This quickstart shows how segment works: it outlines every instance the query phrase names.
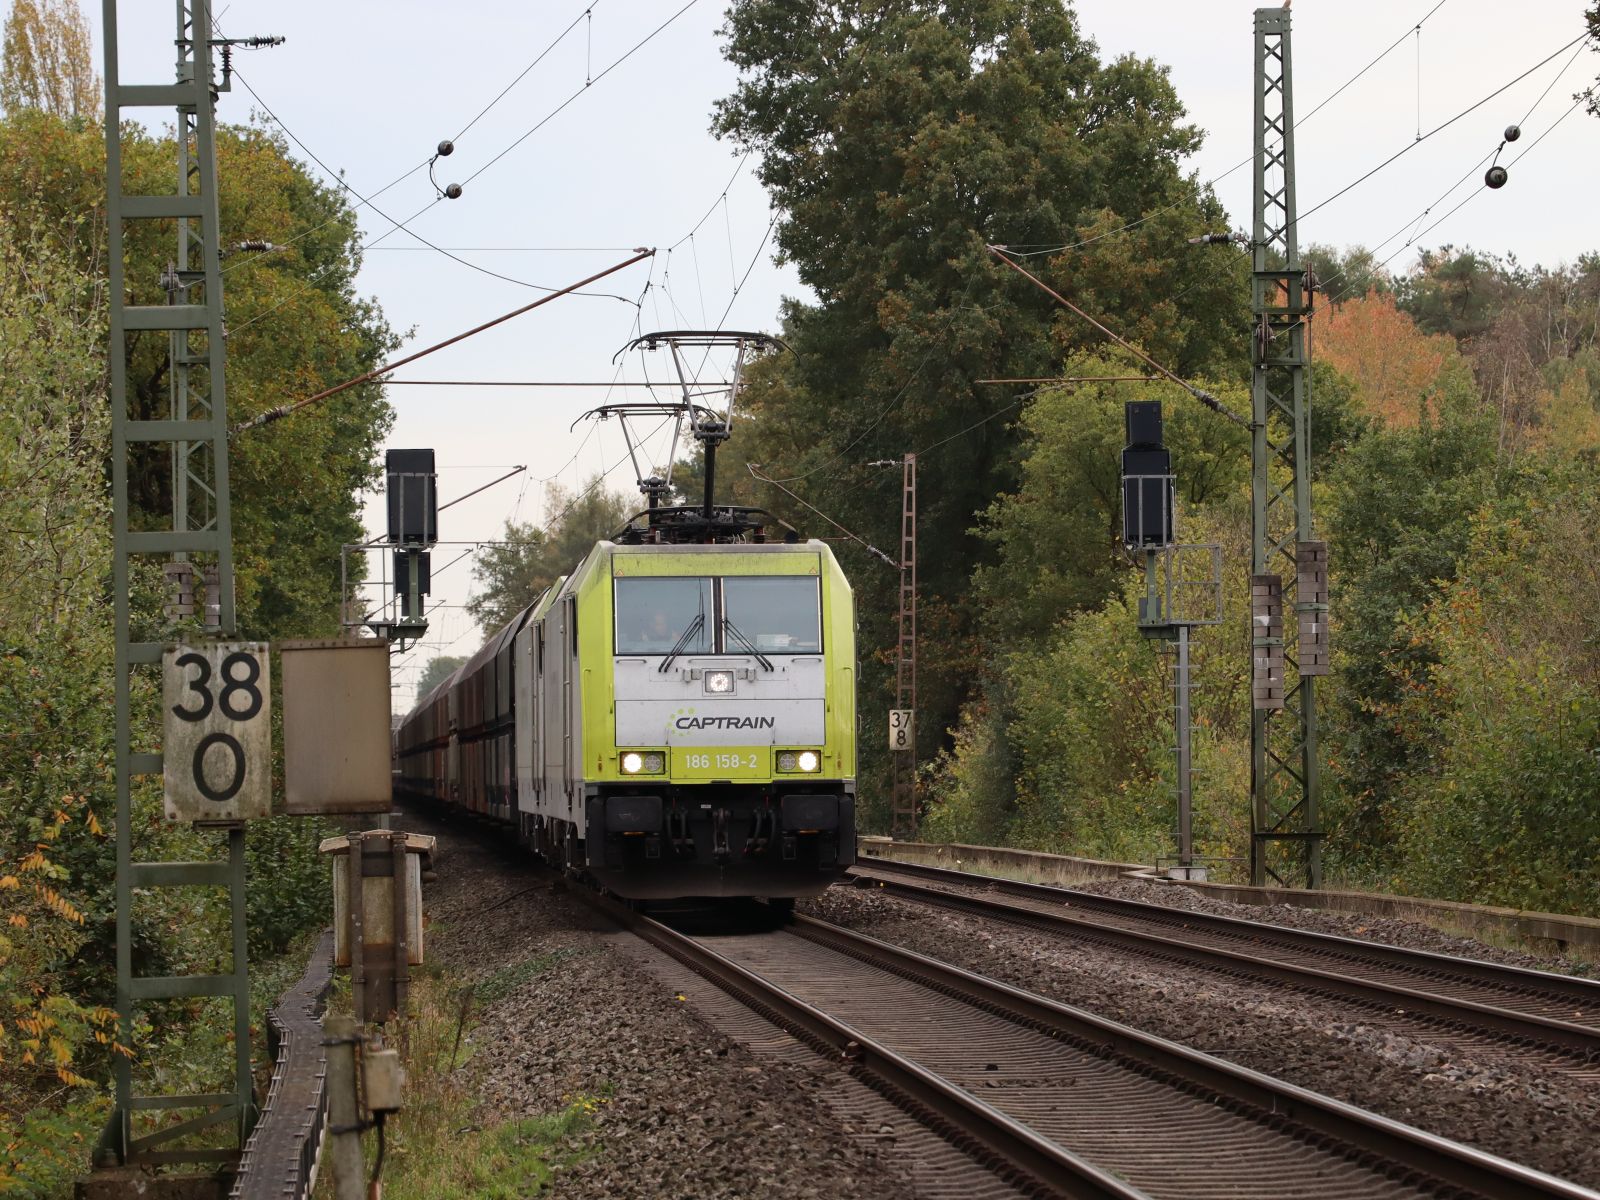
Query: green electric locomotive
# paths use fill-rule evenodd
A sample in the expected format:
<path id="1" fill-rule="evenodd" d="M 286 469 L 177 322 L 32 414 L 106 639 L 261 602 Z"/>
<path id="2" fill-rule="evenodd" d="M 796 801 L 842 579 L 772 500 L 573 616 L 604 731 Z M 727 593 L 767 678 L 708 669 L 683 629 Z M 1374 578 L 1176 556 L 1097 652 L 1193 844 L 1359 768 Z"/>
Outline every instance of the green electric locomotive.
<path id="1" fill-rule="evenodd" d="M 775 521 L 758 510 L 712 505 L 709 470 L 705 504 L 672 508 L 653 504 L 492 635 L 473 658 L 419 701 L 397 731 L 400 786 L 405 793 L 502 821 L 539 854 L 626 897 L 747 896 L 790 898 L 817 894 L 855 861 L 856 664 L 852 591 L 829 547 L 821 541 L 767 540 Z M 714 423 L 704 411 L 685 405 L 697 436 Z"/>
<path id="2" fill-rule="evenodd" d="M 421 700 L 398 731 L 402 785 L 408 792 L 504 821 L 530 846 L 555 863 L 586 871 L 617 894 L 639 898 L 748 895 L 792 897 L 816 894 L 855 859 L 855 688 L 854 617 L 851 590 L 826 543 L 630 545 L 603 541 L 576 568 L 498 631 L 470 661 Z"/>

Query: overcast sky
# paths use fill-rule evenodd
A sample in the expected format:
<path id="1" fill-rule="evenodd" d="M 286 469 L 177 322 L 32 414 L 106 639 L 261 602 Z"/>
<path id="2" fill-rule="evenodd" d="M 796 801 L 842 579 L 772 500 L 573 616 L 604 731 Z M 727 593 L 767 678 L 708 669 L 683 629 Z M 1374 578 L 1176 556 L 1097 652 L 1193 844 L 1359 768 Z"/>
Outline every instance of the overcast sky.
<path id="1" fill-rule="evenodd" d="M 757 251 L 772 215 L 751 163 L 732 180 L 739 156 L 708 133 L 711 107 L 735 82 L 718 49 L 724 0 L 699 0 L 601 79 L 601 73 L 680 9 L 683 0 L 469 0 L 463 3 L 219 0 L 218 21 L 227 36 L 285 35 L 285 46 L 237 55 L 241 83 L 219 103 L 221 120 L 242 122 L 263 105 L 362 196 L 394 184 L 359 214 L 371 244 L 359 282 L 418 349 L 528 302 L 538 291 L 479 272 L 424 247 L 377 210 L 483 269 L 557 288 L 622 260 L 632 246 L 660 247 L 659 257 L 613 276 L 595 289 L 627 298 L 565 298 L 401 371 L 409 379 L 611 381 L 613 355 L 637 330 L 716 324 L 731 300 L 727 328 L 775 329 L 779 297 L 801 292 L 794 275 Z M 1412 33 L 1437 0 L 1304 0 L 1292 10 L 1301 213 L 1581 35 L 1584 0 L 1544 0 L 1513 6 L 1488 0 L 1447 0 Z M 1600 175 L 1600 120 L 1571 111 L 1496 193 L 1478 188 L 1481 170 L 1423 219 L 1443 191 L 1494 150 L 1507 123 L 1525 121 L 1523 137 L 1500 161 L 1521 153 L 1566 113 L 1600 70 L 1600 56 L 1575 46 L 1302 222 L 1301 241 L 1377 247 L 1401 270 L 1416 260 L 1406 243 L 1477 189 L 1467 206 L 1418 238 L 1418 245 L 1467 244 L 1539 263 L 1568 261 L 1600 244 L 1593 222 Z M 606 394 L 603 389 L 505 389 L 405 386 L 388 390 L 398 414 L 391 445 L 436 447 L 445 501 L 524 463 L 528 472 L 446 512 L 441 536 L 459 541 L 493 538 L 506 518 L 539 519 L 544 479 L 572 486 L 625 457 L 616 425 L 568 427 Z M 1207 140 L 1191 166 L 1204 180 L 1220 177 L 1251 154 L 1252 9 L 1245 0 L 1077 0 L 1081 25 L 1107 56 L 1133 53 L 1169 65 L 1178 93 Z M 397 661 L 396 709 L 408 706 L 416 673 L 433 653 L 469 654 L 480 641 L 461 606 L 471 583 L 469 564 L 443 545 L 434 553 L 436 610 L 425 645 Z M 119 19 L 124 83 L 166 82 L 172 70 L 172 0 L 122 0 Z M 1215 185 L 1237 228 L 1248 227 L 1250 170 L 1244 165 Z M 423 165 L 442 137 L 458 146 L 434 171 L 440 186 L 473 176 L 460 199 L 439 201 Z M 1400 38 L 1402 44 L 1312 118 L 1309 110 Z M 573 29 L 469 129 L 468 124 L 576 19 Z M 632 489 L 626 466 L 611 475 L 617 489 Z M 98 34 L 99 4 L 84 6 Z M 641 312 L 633 303 L 651 281 Z"/>

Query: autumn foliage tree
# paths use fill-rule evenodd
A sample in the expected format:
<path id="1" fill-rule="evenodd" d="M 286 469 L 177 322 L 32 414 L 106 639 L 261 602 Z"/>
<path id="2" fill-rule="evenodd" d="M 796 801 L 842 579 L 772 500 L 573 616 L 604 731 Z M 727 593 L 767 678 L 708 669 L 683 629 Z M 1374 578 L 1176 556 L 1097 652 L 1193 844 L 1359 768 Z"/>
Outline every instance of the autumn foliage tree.
<path id="1" fill-rule="evenodd" d="M 1374 289 L 1365 295 L 1328 308 L 1317 316 L 1313 325 L 1314 353 L 1337 369 L 1353 383 L 1357 405 L 1364 414 L 1391 428 L 1414 428 L 1424 412 L 1437 403 L 1440 380 L 1446 371 L 1459 368 L 1459 354 L 1452 338 L 1444 334 L 1427 334 L 1418 329 L 1415 319 L 1398 308 L 1394 293 Z"/>
<path id="2" fill-rule="evenodd" d="M 98 117 L 101 104 L 101 85 L 92 63 L 92 45 L 88 27 L 76 0 L 13 0 L 3 33 L 3 61 L 0 65 L 0 106 L 9 114 L 28 107 L 68 121 L 87 122 Z"/>

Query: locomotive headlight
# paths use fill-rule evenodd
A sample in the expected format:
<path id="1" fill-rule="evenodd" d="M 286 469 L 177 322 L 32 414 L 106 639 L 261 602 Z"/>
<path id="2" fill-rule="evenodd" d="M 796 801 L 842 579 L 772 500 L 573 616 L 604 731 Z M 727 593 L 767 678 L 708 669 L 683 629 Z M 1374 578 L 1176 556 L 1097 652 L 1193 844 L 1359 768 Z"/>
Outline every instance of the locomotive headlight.
<path id="1" fill-rule="evenodd" d="M 661 774 L 664 769 L 664 755 L 659 752 L 626 752 L 621 756 L 620 763 L 622 772 L 629 775 L 646 774 Z"/>
<path id="2" fill-rule="evenodd" d="M 816 773 L 821 765 L 820 755 L 815 750 L 804 750 L 802 751 L 782 751 L 777 756 L 777 768 L 780 773 Z"/>
<path id="3" fill-rule="evenodd" d="M 731 694 L 734 689 L 734 672 L 727 670 L 714 670 L 704 672 L 704 690 L 711 694 Z"/>

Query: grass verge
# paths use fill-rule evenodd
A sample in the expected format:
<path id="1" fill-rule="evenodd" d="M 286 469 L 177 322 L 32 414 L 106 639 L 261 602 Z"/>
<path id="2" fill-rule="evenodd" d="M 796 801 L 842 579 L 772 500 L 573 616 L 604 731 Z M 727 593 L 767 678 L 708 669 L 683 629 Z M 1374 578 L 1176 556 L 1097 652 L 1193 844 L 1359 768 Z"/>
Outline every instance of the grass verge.
<path id="1" fill-rule="evenodd" d="M 409 1019 L 388 1029 L 387 1041 L 400 1049 L 407 1075 L 403 1109 L 386 1120 L 381 1178 L 385 1200 L 441 1200 L 458 1197 L 480 1200 L 519 1200 L 546 1193 L 556 1172 L 581 1160 L 588 1151 L 577 1139 L 604 1099 L 580 1095 L 550 1113 L 488 1125 L 465 1070 L 473 1049 L 467 1038 L 474 1006 L 499 998 L 565 956 L 557 952 L 505 970 L 474 987 L 424 969 L 412 978 Z M 325 1170 L 318 1179 L 316 1200 L 333 1200 L 332 1179 Z M 365 1159 L 370 1173 L 378 1152 L 376 1133 L 366 1134 Z M 348 1005 L 348 992 L 333 1001 Z"/>

